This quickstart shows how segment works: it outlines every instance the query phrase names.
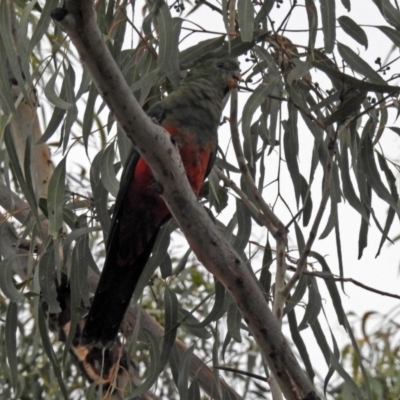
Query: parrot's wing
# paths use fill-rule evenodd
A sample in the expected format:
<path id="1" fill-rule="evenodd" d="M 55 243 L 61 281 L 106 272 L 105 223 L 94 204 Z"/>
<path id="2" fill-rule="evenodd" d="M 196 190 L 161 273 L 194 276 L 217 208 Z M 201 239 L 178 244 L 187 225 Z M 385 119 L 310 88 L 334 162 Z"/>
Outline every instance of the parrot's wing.
<path id="1" fill-rule="evenodd" d="M 152 119 L 152 121 L 157 123 L 160 124 L 164 118 L 165 112 L 165 107 L 163 102 L 159 101 L 151 106 L 147 112 L 148 116 Z"/>

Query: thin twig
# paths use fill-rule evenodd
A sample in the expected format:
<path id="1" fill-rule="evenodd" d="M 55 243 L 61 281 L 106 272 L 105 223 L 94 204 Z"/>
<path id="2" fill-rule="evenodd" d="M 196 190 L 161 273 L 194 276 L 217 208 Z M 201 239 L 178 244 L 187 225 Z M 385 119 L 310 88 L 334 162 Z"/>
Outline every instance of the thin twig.
<path id="1" fill-rule="evenodd" d="M 224 366 L 220 366 L 214 365 L 213 368 L 216 369 L 222 370 L 235 373 L 246 376 L 266 382 L 268 382 L 268 379 L 263 376 L 258 375 L 247 371 L 241 370 L 234 368 Z"/>
<path id="2" fill-rule="evenodd" d="M 325 272 L 311 271 L 306 270 L 302 272 L 304 274 L 327 280 L 332 280 L 336 282 L 348 282 L 360 287 L 371 292 L 384 296 L 391 297 L 396 299 L 400 299 L 400 295 L 398 295 L 391 293 L 379 290 L 364 284 L 352 278 L 344 278 L 331 274 Z M 288 270 L 296 272 L 297 268 L 293 266 L 288 266 Z"/>

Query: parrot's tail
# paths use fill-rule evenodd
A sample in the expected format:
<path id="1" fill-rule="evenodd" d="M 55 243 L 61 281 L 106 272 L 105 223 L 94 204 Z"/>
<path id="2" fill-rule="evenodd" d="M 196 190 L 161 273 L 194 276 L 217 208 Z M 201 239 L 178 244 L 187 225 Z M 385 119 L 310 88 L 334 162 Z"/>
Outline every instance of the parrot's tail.
<path id="1" fill-rule="evenodd" d="M 106 262 L 103 269 L 94 299 L 93 300 L 82 335 L 82 344 L 86 345 L 99 343 L 106 345 L 113 341 L 117 335 L 121 324 L 137 284 L 151 253 L 158 233 L 158 228 L 157 230 L 145 247 L 143 252 L 132 262 L 124 266 L 120 266 L 115 265 L 116 255 L 111 253 L 107 254 Z"/>

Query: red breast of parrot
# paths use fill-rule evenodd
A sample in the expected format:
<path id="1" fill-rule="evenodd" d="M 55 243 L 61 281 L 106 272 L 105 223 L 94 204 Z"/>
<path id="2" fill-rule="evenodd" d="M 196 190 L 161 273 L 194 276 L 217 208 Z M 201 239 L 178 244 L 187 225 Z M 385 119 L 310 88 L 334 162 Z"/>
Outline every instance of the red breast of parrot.
<path id="1" fill-rule="evenodd" d="M 160 227 L 171 215 L 166 205 L 154 188 L 155 179 L 150 168 L 145 161 L 137 152 L 133 152 L 125 168 L 116 202 L 110 234 L 107 243 L 106 259 L 95 295 L 87 319 L 82 336 L 83 343 L 91 344 L 100 342 L 105 345 L 114 340 L 116 336 L 138 281 L 150 255 Z M 221 117 L 224 98 L 231 89 L 236 87 L 240 78 L 239 67 L 236 61 L 229 58 L 205 60 L 193 68 L 174 92 L 151 107 L 148 112 L 149 116 L 167 130 L 178 147 L 189 181 L 197 196 L 214 161 L 218 143 L 217 132 Z"/>

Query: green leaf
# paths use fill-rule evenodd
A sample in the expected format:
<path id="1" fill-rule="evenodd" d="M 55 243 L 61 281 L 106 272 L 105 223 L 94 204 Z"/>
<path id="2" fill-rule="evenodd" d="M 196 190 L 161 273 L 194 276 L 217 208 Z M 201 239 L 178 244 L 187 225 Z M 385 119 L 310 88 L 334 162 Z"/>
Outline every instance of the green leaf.
<path id="1" fill-rule="evenodd" d="M 390 0 L 372 0 L 376 5 L 384 18 L 385 18 L 388 23 L 398 29 L 400 28 L 400 11 L 391 4 Z"/>
<path id="2" fill-rule="evenodd" d="M 49 329 L 48 328 L 42 307 L 39 304 L 38 311 L 38 324 L 40 336 L 42 340 L 43 348 L 48 357 L 50 361 L 60 389 L 63 396 L 65 400 L 68 400 L 69 398 L 68 392 L 66 387 L 64 381 L 60 367 L 50 341 L 48 334 Z"/>
<path id="3" fill-rule="evenodd" d="M 351 377 L 342 366 L 339 361 L 334 355 L 335 354 L 331 353 L 331 363 L 334 368 L 344 381 L 346 385 L 350 386 L 350 391 L 352 395 L 357 397 L 357 399 L 361 400 L 365 400 L 365 398 L 361 392 L 357 385 Z"/>
<path id="4" fill-rule="evenodd" d="M 58 107 L 54 107 L 54 110 L 50 120 L 46 127 L 45 131 L 36 144 L 40 144 L 45 143 L 51 138 L 56 131 L 64 117 L 66 113 L 66 109 L 63 109 Z M 63 93 L 63 88 L 61 91 L 61 96 Z M 93 118 L 93 115 L 91 115 L 91 118 Z"/>
<path id="5" fill-rule="evenodd" d="M 242 124 L 242 129 L 244 138 L 251 144 L 251 136 L 250 134 L 251 124 L 254 114 L 261 104 L 265 102 L 268 96 L 272 91 L 279 80 L 275 79 L 270 82 L 266 83 L 261 83 L 250 96 L 243 109 Z M 252 166 L 253 163 L 252 156 L 251 159 L 247 159 Z"/>
<path id="6" fill-rule="evenodd" d="M 301 322 L 298 327 L 299 332 L 300 331 L 308 327 L 309 324 L 313 324 L 316 319 L 317 319 L 322 307 L 322 301 L 321 297 L 315 277 L 311 277 L 307 276 L 308 294 L 308 301 L 306 307 L 305 313 Z"/>
<path id="7" fill-rule="evenodd" d="M 341 0 L 341 1 L 343 5 L 347 10 L 349 13 L 351 10 L 351 5 L 350 0 Z"/>
<path id="8" fill-rule="evenodd" d="M 265 32 L 261 31 L 255 31 L 253 34 L 253 40 L 250 42 L 244 42 L 241 37 L 237 37 L 233 39 L 229 42 L 225 42 L 220 49 L 213 53 L 212 56 L 217 57 L 223 57 L 227 56 L 234 57 L 238 57 L 244 54 L 254 48 L 254 44 L 260 37 L 265 36 Z"/>
<path id="9" fill-rule="evenodd" d="M 202 41 L 191 47 L 180 52 L 180 63 L 186 66 L 186 64 L 190 63 L 189 67 L 193 65 L 191 64 L 196 60 L 211 52 L 212 52 L 221 47 L 225 40 L 226 35 L 223 35 L 218 37 Z"/>
<path id="10" fill-rule="evenodd" d="M 231 336 L 237 343 L 241 343 L 242 341 L 241 332 L 240 334 L 240 329 L 242 317 L 236 303 L 232 302 L 228 310 L 227 318 L 227 322 L 228 330 Z"/>
<path id="11" fill-rule="evenodd" d="M 288 321 L 292 339 L 296 346 L 306 368 L 307 373 L 312 383 L 313 382 L 315 375 L 310 358 L 308 353 L 307 348 L 300 334 L 299 329 L 297 325 L 295 310 L 293 310 L 288 313 Z"/>
<path id="12" fill-rule="evenodd" d="M 289 103 L 289 119 L 286 121 L 281 121 L 285 131 L 283 139 L 283 144 L 286 162 L 292 181 L 296 199 L 297 205 L 300 199 L 301 189 L 301 181 L 298 162 L 299 143 L 298 140 L 297 119 L 298 112 L 293 105 Z"/>
<path id="13" fill-rule="evenodd" d="M 171 221 L 162 226 L 159 232 L 155 243 L 153 249 L 152 254 L 150 258 L 147 262 L 146 266 L 139 280 L 133 296 L 133 300 L 136 304 L 144 289 L 153 275 L 156 269 L 163 261 L 168 254 L 168 249 L 170 242 L 170 235 Z"/>
<path id="14" fill-rule="evenodd" d="M 108 211 L 108 192 L 105 188 L 100 178 L 100 162 L 102 154 L 101 150 L 95 157 L 92 162 L 90 173 L 90 179 L 93 195 L 93 199 L 97 214 L 100 224 L 104 232 L 105 237 L 107 238 L 111 225 L 111 220 L 110 215 Z"/>
<path id="15" fill-rule="evenodd" d="M 181 81 L 180 65 L 179 56 L 179 38 L 182 24 L 184 20 L 181 18 L 173 18 L 172 21 L 173 28 L 172 35 L 172 45 L 171 56 L 168 65 L 165 69 L 166 74 L 175 89 L 180 83 Z"/>
<path id="16" fill-rule="evenodd" d="M 90 86 L 89 93 L 87 99 L 85 110 L 83 118 L 82 131 L 83 140 L 85 147 L 86 152 L 88 152 L 89 140 L 91 133 L 94 120 L 95 111 L 94 110 L 95 104 L 99 94 L 96 86 L 92 83 Z"/>
<path id="17" fill-rule="evenodd" d="M 315 4 L 314 0 L 306 0 L 305 3 L 308 21 L 309 35 L 309 37 L 308 46 L 312 53 L 313 54 L 316 38 L 318 30 L 318 13 Z"/>
<path id="18" fill-rule="evenodd" d="M 341 149 L 341 153 L 339 159 L 340 170 L 342 183 L 343 194 L 345 198 L 354 209 L 367 221 L 368 219 L 365 209 L 362 204 L 354 189 L 354 186 L 350 176 L 350 167 L 348 157 L 348 149 L 344 141 L 342 141 Z"/>
<path id="19" fill-rule="evenodd" d="M 237 9 L 238 14 L 239 24 L 241 35 L 243 42 L 251 42 L 253 38 L 254 20 L 254 8 L 251 0 L 238 0 L 238 11 Z"/>
<path id="20" fill-rule="evenodd" d="M 394 132 L 400 136 L 400 128 L 392 126 L 393 127 L 387 127 L 390 129 Z"/>
<path id="21" fill-rule="evenodd" d="M 385 176 L 390 188 L 391 194 L 398 203 L 399 195 L 397 190 L 396 179 L 393 173 L 389 167 L 385 158 L 381 154 L 377 152 L 378 160 L 380 167 L 380 169 L 384 172 Z M 381 249 L 386 239 L 387 240 L 391 241 L 387 236 L 392 225 L 395 215 L 395 211 L 391 208 L 390 208 L 387 216 L 384 229 L 382 233 L 382 237 L 379 246 L 376 257 L 380 254 Z"/>
<path id="22" fill-rule="evenodd" d="M 29 103 L 30 97 L 26 89 L 26 79 L 29 86 L 30 80 L 30 75 L 23 77 L 19 61 L 14 45 L 14 39 L 12 36 L 12 32 L 10 12 L 9 13 L 8 7 L 12 7 L 5 1 L 1 1 L 0 4 L 0 32 L 1 40 L 0 40 L 2 44 L 0 48 L 2 57 L 6 62 L 11 69 L 12 73 L 12 77 L 16 79 L 19 87 L 24 97 Z M 7 78 L 10 79 L 11 75 Z"/>
<path id="23" fill-rule="evenodd" d="M 344 311 L 340 295 L 337 286 L 336 282 L 332 279 L 326 278 L 324 281 L 329 292 L 332 303 L 335 309 L 339 324 L 343 326 L 345 325 L 345 311 Z M 320 265 L 322 269 L 323 273 L 330 277 L 333 275 L 324 257 L 317 252 L 311 251 L 310 256 L 317 260 Z"/>
<path id="24" fill-rule="evenodd" d="M 26 139 L 24 155 L 24 172 L 25 180 L 28 192 L 32 194 L 36 199 L 36 195 L 34 185 L 32 179 L 32 167 L 34 164 L 31 159 L 32 153 L 32 148 L 31 144 L 32 140 L 32 136 L 28 135 L 27 139 Z M 36 183 L 35 181 L 35 186 L 37 186 Z"/>
<path id="25" fill-rule="evenodd" d="M 385 101 L 380 105 L 379 109 L 376 109 L 376 112 L 379 112 L 380 118 L 377 131 L 375 135 L 374 141 L 373 143 L 374 145 L 379 142 L 379 141 L 382 136 L 387 124 L 388 120 L 388 108 L 387 101 Z M 382 101 L 382 95 L 377 93 L 377 97 L 378 101 Z"/>
<path id="26" fill-rule="evenodd" d="M 389 208 L 386 219 L 384 228 L 377 252 L 375 256 L 377 258 L 380 254 L 382 247 L 386 240 L 389 240 L 388 235 L 390 229 L 393 223 L 395 215 L 395 211 L 391 208 Z"/>
<path id="27" fill-rule="evenodd" d="M 159 370 L 158 365 L 160 357 L 159 343 L 159 339 L 154 336 L 150 331 L 143 329 L 145 335 L 149 345 L 149 354 L 150 356 L 147 361 L 148 369 L 146 372 L 146 379 L 135 389 L 131 392 L 130 396 L 125 399 L 127 400 L 134 400 L 138 398 L 142 394 L 149 390 L 157 380 L 159 375 Z"/>
<path id="28" fill-rule="evenodd" d="M 194 351 L 194 346 L 191 346 L 185 353 L 182 357 L 179 366 L 178 384 L 177 385 L 179 393 L 180 399 L 185 400 L 192 400 L 188 396 L 189 392 L 188 387 L 188 382 L 189 374 L 191 363 L 192 356 Z"/>
<path id="29" fill-rule="evenodd" d="M 179 316 L 181 325 L 188 331 L 192 334 L 204 340 L 209 339 L 213 336 L 211 334 L 206 328 L 202 327 L 198 328 L 201 323 L 192 313 L 199 307 L 196 305 L 195 309 L 191 312 L 181 308 L 179 308 Z M 207 300 L 213 296 L 211 294 L 201 301 L 201 305 Z"/>
<path id="30" fill-rule="evenodd" d="M 313 204 L 311 196 L 311 192 L 310 187 L 307 182 L 305 178 L 300 174 L 301 182 L 301 195 L 303 206 L 303 225 L 305 228 L 308 224 L 310 220 L 312 214 Z"/>
<path id="31" fill-rule="evenodd" d="M 89 91 L 91 86 L 92 80 L 91 76 L 87 69 L 83 69 L 81 79 L 80 85 L 78 90 L 76 94 L 76 100 L 80 99 L 82 96 L 83 95 Z"/>
<path id="32" fill-rule="evenodd" d="M 219 349 L 220 345 L 219 336 L 215 334 L 215 338 L 212 349 L 212 359 L 213 365 L 219 365 Z M 222 398 L 221 383 L 219 377 L 218 371 L 219 370 L 215 369 L 214 376 L 216 381 L 215 383 L 215 387 L 213 388 L 215 395 L 216 398 L 218 399 Z"/>
<path id="33" fill-rule="evenodd" d="M 142 77 L 139 81 L 133 84 L 130 88 L 132 92 L 135 92 L 146 87 L 150 87 L 151 88 L 160 77 L 161 75 L 160 70 L 161 69 L 158 68 L 154 69 L 150 72 Z"/>
<path id="34" fill-rule="evenodd" d="M 52 21 L 51 13 L 54 9 L 54 4 L 50 1 L 46 1 L 40 15 L 39 21 L 36 22 L 35 28 L 30 38 L 29 46 L 27 50 L 27 54 L 31 54 L 35 46 L 41 41 L 43 37 L 48 31 L 49 26 Z M 35 0 L 31 3 L 35 4 Z"/>
<path id="35" fill-rule="evenodd" d="M 294 81 L 296 81 L 300 79 L 306 74 L 307 74 L 311 67 L 311 63 L 310 61 L 306 61 L 304 62 L 298 59 L 294 59 L 293 62 L 296 66 L 292 69 L 287 77 L 287 82 L 290 86 Z"/>
<path id="36" fill-rule="evenodd" d="M 162 81 L 160 80 L 165 78 L 162 75 L 161 70 L 157 66 L 157 62 L 154 57 L 152 52 L 145 50 L 141 59 L 141 63 L 136 66 L 136 73 L 140 73 L 141 79 L 136 82 L 132 85 L 132 88 L 136 87 L 136 84 L 141 85 L 138 83 L 142 82 L 143 84 L 140 88 L 140 96 L 136 95 L 139 99 L 140 104 L 144 104 L 148 98 L 150 92 L 156 83 Z M 149 77 L 149 79 L 145 78 Z"/>
<path id="37" fill-rule="evenodd" d="M 102 153 L 100 164 L 100 168 L 101 178 L 105 188 L 116 198 L 118 194 L 120 184 L 116 177 L 114 165 L 115 156 L 114 147 L 114 143 L 110 144 Z"/>
<path id="38" fill-rule="evenodd" d="M 65 100 L 58 95 L 57 96 L 55 88 L 56 86 L 56 81 L 59 74 L 58 69 L 51 77 L 44 88 L 44 93 L 48 100 L 57 107 L 62 109 L 67 110 L 75 105 Z M 71 83 L 68 77 L 64 77 L 63 83 L 68 91 L 68 85 Z M 73 89 L 70 87 L 71 92 Z"/>
<path id="39" fill-rule="evenodd" d="M 339 267 L 340 277 L 343 277 L 344 275 L 343 261 L 342 248 L 340 236 L 340 232 L 339 219 L 336 221 L 335 228 L 335 234 L 337 253 Z M 344 284 L 342 281 L 342 288 L 344 291 Z"/>
<path id="40" fill-rule="evenodd" d="M 157 25 L 158 36 L 159 44 L 159 52 L 157 60 L 157 64 L 160 69 L 164 71 L 167 67 L 169 63 L 173 48 L 173 44 L 172 40 L 173 36 L 172 17 L 168 6 L 163 0 L 159 0 L 159 1 L 155 3 L 158 7 L 155 13 L 155 18 Z"/>
<path id="41" fill-rule="evenodd" d="M 275 61 L 269 52 L 265 49 L 259 46 L 255 46 L 254 50 L 255 50 L 258 56 L 259 57 L 267 63 L 268 67 L 268 74 L 271 75 L 272 79 L 277 79 L 281 78 L 281 75 L 277 65 Z"/>
<path id="42" fill-rule="evenodd" d="M 324 72 L 332 81 L 336 89 L 340 89 L 344 84 L 351 86 L 360 90 L 369 91 L 380 93 L 396 94 L 400 91 L 400 87 L 392 86 L 385 84 L 378 84 L 376 83 L 363 81 L 341 72 L 329 64 L 326 56 L 324 59 L 313 61 L 312 64 L 314 67 Z M 319 54 L 316 50 L 314 54 Z M 376 71 L 371 70 L 376 74 Z"/>
<path id="43" fill-rule="evenodd" d="M 179 305 L 178 300 L 176 294 L 167 287 L 166 286 L 164 294 L 165 316 L 164 328 L 165 330 L 159 363 L 159 373 L 163 370 L 167 363 L 170 357 L 172 349 L 175 343 L 178 328 L 180 324 L 178 318 L 178 309 Z"/>
<path id="44" fill-rule="evenodd" d="M 375 71 L 374 71 L 370 65 L 359 56 L 349 47 L 343 44 L 338 42 L 337 47 L 340 55 L 343 59 L 349 66 L 352 69 L 373 82 L 381 84 L 386 84 L 385 80 Z"/>
<path id="45" fill-rule="evenodd" d="M 338 20 L 339 23 L 343 30 L 356 41 L 362 45 L 367 49 L 368 47 L 368 40 L 367 36 L 362 28 L 348 16 L 341 16 Z"/>
<path id="46" fill-rule="evenodd" d="M 17 36 L 14 31 L 13 35 L 18 41 L 18 59 L 24 75 L 30 78 L 30 61 L 27 57 L 33 52 L 30 50 L 28 50 L 30 37 L 31 36 L 28 32 L 28 26 L 31 21 L 30 20 L 31 14 L 37 2 L 32 0 L 28 5 L 24 7 L 22 14 L 20 17 L 18 27 L 18 31 Z M 36 28 L 32 34 L 35 35 L 36 32 Z"/>
<path id="47" fill-rule="evenodd" d="M 188 394 L 188 398 L 192 400 L 201 400 L 200 391 L 200 387 L 198 381 L 199 380 L 195 377 L 192 381 L 192 382 L 189 388 Z"/>
<path id="48" fill-rule="evenodd" d="M 65 78 L 64 80 L 67 82 L 66 89 L 66 101 L 74 105 L 68 109 L 66 115 L 64 122 L 62 126 L 62 130 L 61 134 L 63 143 L 63 155 L 67 151 L 68 147 L 71 129 L 76 120 L 77 122 L 78 113 L 78 109 L 76 105 L 76 100 L 74 90 L 75 87 L 76 77 L 74 69 L 70 65 L 67 69 L 63 62 L 63 66 Z"/>
<path id="49" fill-rule="evenodd" d="M 373 125 L 369 120 L 366 125 L 362 134 L 360 146 L 360 161 L 362 170 L 366 177 L 369 184 L 376 194 L 389 205 L 398 213 L 399 213 L 397 202 L 389 192 L 382 182 L 381 177 L 377 169 L 372 142 L 370 135 L 373 128 Z"/>
<path id="50" fill-rule="evenodd" d="M 366 370 L 364 366 L 364 361 L 363 363 L 364 358 L 361 354 L 360 350 L 359 349 L 358 342 L 355 337 L 352 329 L 346 316 L 345 317 L 345 327 L 349 335 L 354 351 L 356 354 L 358 359 L 358 363 L 362 373 L 363 379 L 363 384 L 364 388 L 367 393 L 367 396 L 368 400 L 372 400 L 372 398 L 369 374 Z M 334 341 L 334 337 L 331 331 L 333 341 Z"/>
<path id="51" fill-rule="evenodd" d="M 365 101 L 366 97 L 366 92 L 362 91 L 353 91 L 348 95 L 347 94 L 344 100 L 335 111 L 330 114 L 323 122 L 327 126 L 332 124 L 336 122 L 343 123 L 346 118 L 356 115 L 356 113 L 360 111 L 361 104 Z"/>
<path id="52" fill-rule="evenodd" d="M 216 321 L 222 317 L 226 311 L 229 305 L 229 298 L 227 294 L 223 285 L 219 281 L 215 281 L 215 297 L 214 304 L 212 309 L 205 319 L 193 327 L 198 328 L 207 327 L 212 321 Z"/>
<path id="53" fill-rule="evenodd" d="M 90 305 L 89 290 L 87 279 L 88 269 L 90 265 L 95 271 L 97 267 L 89 247 L 89 233 L 99 229 L 94 226 L 88 228 L 86 220 L 87 216 L 83 214 L 78 217 L 78 221 L 76 225 L 83 227 L 81 228 L 77 228 L 76 231 L 84 230 L 85 234 L 80 234 L 76 239 L 76 243 L 72 254 L 71 279 L 75 280 L 75 285 L 74 292 L 71 287 L 71 303 L 75 308 L 75 312 L 73 316 L 81 317 L 77 311 L 82 304 L 88 307 Z M 76 322 L 78 324 L 78 317 Z"/>
<path id="54" fill-rule="evenodd" d="M 14 94 L 12 92 L 12 87 L 10 84 L 10 77 L 13 78 L 13 74 L 7 61 L 7 57 L 0 57 L 0 82 L 2 107 L 4 108 L 4 114 L 12 114 L 14 118 L 18 115 L 16 110 Z M 5 54 L 5 49 L 1 40 L 0 41 L 0 54 Z M 1 131 L 3 131 L 4 123 L 1 123 Z"/>
<path id="55" fill-rule="evenodd" d="M 57 300 L 56 279 L 55 262 L 55 257 L 54 253 L 55 249 L 51 237 L 44 253 L 41 255 L 39 263 L 39 280 L 41 291 L 41 293 L 49 308 L 49 313 L 60 313 L 61 309 L 58 301 Z"/>
<path id="56" fill-rule="evenodd" d="M 301 301 L 307 289 L 307 282 L 308 284 L 307 278 L 305 274 L 302 274 L 294 292 L 292 296 L 291 297 L 291 301 L 286 305 L 284 310 L 284 314 L 286 314 L 292 310 L 293 310 L 296 305 Z"/>
<path id="57" fill-rule="evenodd" d="M 270 1 L 265 1 L 261 2 L 261 7 L 258 12 L 255 18 L 255 26 L 258 26 L 259 24 L 264 22 L 272 9 L 275 3 L 275 0 L 268 0 Z"/>
<path id="58" fill-rule="evenodd" d="M 180 359 L 181 359 L 177 346 L 174 346 L 171 352 L 169 362 L 170 367 L 173 379 L 175 383 L 176 386 L 178 382 L 179 368 Z"/>
<path id="59" fill-rule="evenodd" d="M 400 32 L 396 30 L 386 26 L 377 26 L 376 28 L 380 29 L 393 43 L 395 46 L 400 47 Z"/>
<path id="60" fill-rule="evenodd" d="M 251 234 L 252 223 L 251 214 L 248 209 L 241 200 L 237 199 L 236 202 L 236 212 L 238 223 L 238 229 L 236 237 L 233 246 L 236 251 L 237 251 L 240 255 L 247 245 Z"/>
<path id="61" fill-rule="evenodd" d="M 336 35 L 336 30 L 335 23 L 336 25 L 335 6 L 335 0 L 320 0 L 320 4 L 322 24 L 322 28 L 324 36 L 324 44 L 326 53 L 332 53 L 334 48 L 335 41 Z"/>
<path id="62" fill-rule="evenodd" d="M 267 302 L 270 300 L 269 294 L 271 287 L 271 282 L 272 276 L 270 270 L 270 268 L 273 262 L 272 251 L 271 246 L 269 242 L 269 237 L 267 240 L 263 256 L 262 264 L 262 268 L 259 280 L 261 286 L 266 298 Z"/>
<path id="63" fill-rule="evenodd" d="M 161 261 L 160 266 L 161 276 L 163 279 L 167 279 L 168 277 L 172 276 L 172 261 L 168 253 L 167 253 L 163 260 Z"/>
<path id="64" fill-rule="evenodd" d="M 313 324 L 311 324 L 311 326 L 314 336 L 321 351 L 328 366 L 330 365 L 330 349 L 323 330 L 321 328 L 320 324 L 318 320 L 315 320 Z"/>
<path id="65" fill-rule="evenodd" d="M 18 324 L 18 307 L 15 302 L 11 301 L 7 307 L 7 311 L 5 323 L 5 334 L 4 341 L 9 370 L 14 393 L 17 393 L 18 385 L 18 370 L 17 347 L 17 341 L 16 336 Z"/>
<path id="66" fill-rule="evenodd" d="M 330 212 L 328 216 L 328 220 L 324 229 L 320 235 L 318 240 L 321 240 L 327 237 L 335 226 L 338 220 L 337 204 L 332 193 L 331 192 L 330 200 L 331 208 Z"/>
<path id="67" fill-rule="evenodd" d="M 30 210 L 35 218 L 35 221 L 40 230 L 41 223 L 38 212 L 35 193 L 33 191 L 32 186 L 27 184 L 24 177 L 20 164 L 18 157 L 17 152 L 9 125 L 7 125 L 5 129 L 4 136 L 4 142 L 6 146 L 7 153 L 11 163 L 13 171 L 20 185 L 28 203 L 30 207 Z"/>
<path id="68" fill-rule="evenodd" d="M 359 232 L 358 249 L 358 259 L 361 259 L 363 254 L 363 250 L 367 247 L 368 243 L 369 220 L 370 213 L 369 209 L 368 211 L 366 210 L 368 218 L 368 220 L 363 219 L 362 218 Z M 370 207 L 370 203 L 369 202 L 368 207 Z"/>
<path id="69" fill-rule="evenodd" d="M 49 224 L 49 234 L 56 238 L 57 238 L 59 233 L 62 228 L 63 222 L 63 210 L 65 191 L 66 165 L 66 157 L 64 157 L 60 163 L 56 167 L 53 173 L 49 182 L 48 193 L 48 199 L 47 204 Z"/>

